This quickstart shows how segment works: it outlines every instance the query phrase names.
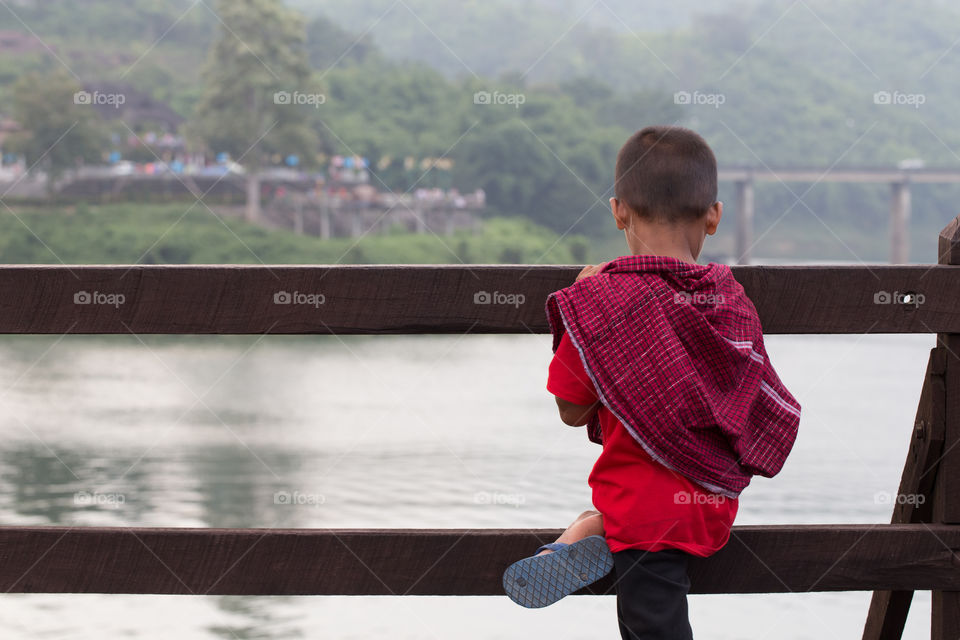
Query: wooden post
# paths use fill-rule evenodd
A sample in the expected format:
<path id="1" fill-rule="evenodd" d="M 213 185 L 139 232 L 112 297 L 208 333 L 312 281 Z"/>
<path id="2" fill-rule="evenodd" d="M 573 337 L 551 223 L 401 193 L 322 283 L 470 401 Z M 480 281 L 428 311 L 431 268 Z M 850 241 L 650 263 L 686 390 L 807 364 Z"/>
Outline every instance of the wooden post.
<path id="1" fill-rule="evenodd" d="M 296 194 L 294 197 L 294 233 L 298 235 L 303 235 L 304 231 L 304 200 L 303 196 Z"/>
<path id="2" fill-rule="evenodd" d="M 908 262 L 909 252 L 909 221 L 911 213 L 911 194 L 909 177 L 902 181 L 892 183 L 890 230 L 890 262 L 894 264 L 904 264 Z"/>
<path id="3" fill-rule="evenodd" d="M 320 237 L 325 240 L 330 239 L 331 235 L 331 215 L 329 205 L 325 198 L 322 202 L 320 212 Z"/>
<path id="4" fill-rule="evenodd" d="M 933 522 L 953 525 L 960 524 L 960 444 L 960 333 L 940 333 L 938 337 L 938 344 L 946 350 L 944 423 L 944 437 L 943 454 L 939 464 L 934 492 Z M 960 636 L 960 591 L 932 591 L 931 640 L 957 640 Z M 938 260 L 939 264 L 960 265 L 960 218 L 956 218 L 939 233 Z M 958 556 L 953 553 L 954 563 L 958 562 Z"/>
<path id="5" fill-rule="evenodd" d="M 960 524 L 960 445 L 960 333 L 940 333 L 937 337 L 938 345 L 931 352 L 908 454 L 894 508 L 892 524 L 931 522 L 943 524 Z M 895 640 L 901 638 L 913 595 L 913 591 L 878 591 L 874 593 L 862 640 Z M 933 591 L 931 638 L 935 640 L 957 640 L 960 636 L 960 592 Z M 943 265 L 960 265 L 960 218 L 956 218 L 941 231 L 938 240 L 939 263 Z M 909 213 L 909 193 L 907 183 L 894 183 L 893 236 L 898 238 L 897 211 L 899 202 L 901 212 Z M 898 246 L 895 239 L 893 248 L 895 254 Z"/>
<path id="6" fill-rule="evenodd" d="M 745 265 L 750 263 L 753 239 L 754 201 L 754 182 L 752 177 L 736 182 L 737 197 L 737 230 L 735 250 L 738 264 Z"/>
<path id="7" fill-rule="evenodd" d="M 425 217 L 426 213 L 418 202 L 413 211 L 416 221 L 416 225 L 415 230 L 417 234 L 427 233 L 427 225 Z"/>
<path id="8" fill-rule="evenodd" d="M 261 211 L 261 177 L 258 171 L 252 170 L 247 175 L 245 180 L 246 196 L 245 218 L 247 222 L 254 223 L 260 223 Z"/>
<path id="9" fill-rule="evenodd" d="M 350 215 L 351 229 L 351 237 L 360 237 L 362 234 L 361 215 L 361 211 L 357 208 L 351 206 L 348 210 Z"/>

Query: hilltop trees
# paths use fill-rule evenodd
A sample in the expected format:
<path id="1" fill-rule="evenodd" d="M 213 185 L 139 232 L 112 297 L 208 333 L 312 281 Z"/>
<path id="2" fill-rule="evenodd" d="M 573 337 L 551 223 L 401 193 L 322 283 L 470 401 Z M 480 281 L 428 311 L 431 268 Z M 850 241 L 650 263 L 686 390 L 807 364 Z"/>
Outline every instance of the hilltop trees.
<path id="1" fill-rule="evenodd" d="M 316 153 L 316 137 L 307 122 L 306 109 L 324 102 L 324 97 L 315 86 L 310 86 L 310 72 L 305 45 L 305 31 L 302 16 L 286 8 L 281 0 L 221 0 L 216 7 L 222 23 L 209 53 L 203 76 L 203 93 L 188 129 L 190 135 L 214 153 L 226 152 L 246 169 L 247 219 L 254 222 L 260 218 L 260 172 L 270 157 L 277 154 L 294 155 L 309 162 Z"/>
<path id="2" fill-rule="evenodd" d="M 13 87 L 12 116 L 22 130 L 12 136 L 8 144 L 9 151 L 23 154 L 28 165 L 46 172 L 48 191 L 52 191 L 56 181 L 67 170 L 84 162 L 98 159 L 107 142 L 96 114 L 81 88 L 65 70 L 46 74 L 28 74 L 21 77 Z"/>

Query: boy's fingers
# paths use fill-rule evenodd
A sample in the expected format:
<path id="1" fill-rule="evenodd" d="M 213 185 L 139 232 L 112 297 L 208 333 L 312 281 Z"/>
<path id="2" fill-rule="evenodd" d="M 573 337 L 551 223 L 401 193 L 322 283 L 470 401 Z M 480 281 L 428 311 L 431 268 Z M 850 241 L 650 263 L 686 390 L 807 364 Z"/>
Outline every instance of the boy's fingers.
<path id="1" fill-rule="evenodd" d="M 602 263 L 597 265 L 587 265 L 583 268 L 578 276 L 577 275 L 576 281 L 592 276 L 598 273 L 607 263 Z"/>
<path id="2" fill-rule="evenodd" d="M 593 265 L 586 265 L 577 276 L 576 281 L 580 280 L 593 275 L 597 272 L 599 266 Z"/>

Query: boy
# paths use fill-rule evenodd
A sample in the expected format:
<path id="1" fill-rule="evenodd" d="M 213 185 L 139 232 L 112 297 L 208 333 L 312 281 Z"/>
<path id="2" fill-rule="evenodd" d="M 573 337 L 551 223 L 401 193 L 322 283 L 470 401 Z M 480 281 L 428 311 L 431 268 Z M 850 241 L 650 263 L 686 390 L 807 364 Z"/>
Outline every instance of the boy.
<path id="1" fill-rule="evenodd" d="M 687 558 L 710 556 L 725 545 L 738 509 L 738 496 L 755 474 L 771 477 L 780 470 L 796 439 L 801 407 L 783 385 L 767 358 L 757 312 L 727 266 L 695 264 L 707 235 L 714 235 L 722 216 L 722 203 L 717 201 L 717 167 L 713 152 L 699 134 L 681 127 L 656 126 L 643 129 L 629 139 L 617 155 L 615 197 L 609 201 L 618 229 L 623 230 L 631 254 L 602 265 L 585 267 L 574 284 L 549 296 L 546 306 L 555 344 L 546 388 L 555 395 L 562 422 L 572 426 L 587 426 L 588 438 L 604 447 L 589 477 L 595 511 L 584 512 L 557 540 L 506 569 L 504 587 L 513 600 L 527 607 L 545 606 L 615 570 L 619 628 L 624 640 L 692 637 L 687 608 Z"/>

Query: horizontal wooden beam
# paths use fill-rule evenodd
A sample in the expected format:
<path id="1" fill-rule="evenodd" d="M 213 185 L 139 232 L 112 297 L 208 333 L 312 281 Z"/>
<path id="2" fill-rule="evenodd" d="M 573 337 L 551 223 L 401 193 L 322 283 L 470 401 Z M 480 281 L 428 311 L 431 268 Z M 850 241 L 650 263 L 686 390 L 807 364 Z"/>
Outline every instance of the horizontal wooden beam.
<path id="1" fill-rule="evenodd" d="M 561 530 L 347 530 L 204 529 L 1 527 L 0 532 L 0 588 L 5 592 L 133 593 L 239 595 L 502 595 L 501 575 L 511 562 L 531 554 L 539 544 L 556 539 Z M 691 562 L 692 593 L 760 593 L 881 589 L 960 590 L 955 551 L 960 549 L 960 525 L 810 525 L 806 526 L 747 526 L 734 528 L 729 544 L 712 557 Z M 612 575 L 582 593 L 613 593 Z"/>
<path id="2" fill-rule="evenodd" d="M 218 334 L 519 333 L 548 331 L 543 305 L 549 293 L 572 283 L 580 268 L 573 266 L 17 266 L 0 266 L 0 333 L 67 334 Z M 923 266 L 795 267 L 734 267 L 734 273 L 756 305 L 766 333 L 915 333 L 960 332 L 960 266 Z M 904 304 L 903 293 L 916 293 L 918 297 Z"/>

